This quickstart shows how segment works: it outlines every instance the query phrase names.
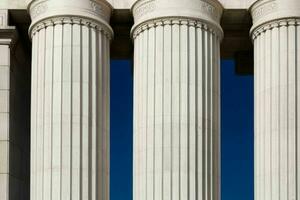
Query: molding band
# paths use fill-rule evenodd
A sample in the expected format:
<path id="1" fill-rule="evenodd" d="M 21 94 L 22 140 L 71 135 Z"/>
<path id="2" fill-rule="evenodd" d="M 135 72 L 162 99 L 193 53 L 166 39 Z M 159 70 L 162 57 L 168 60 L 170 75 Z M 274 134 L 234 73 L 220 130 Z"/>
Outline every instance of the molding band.
<path id="1" fill-rule="evenodd" d="M 273 21 L 263 24 L 257 27 L 251 32 L 252 40 L 254 40 L 262 33 L 266 32 L 268 30 L 272 30 L 274 28 L 278 28 L 284 26 L 300 26 L 300 17 L 298 18 L 293 18 L 277 19 Z"/>
<path id="2" fill-rule="evenodd" d="M 113 36 L 113 31 L 109 24 L 109 20 L 112 12 L 112 6 L 105 0 L 46 0 L 32 0 L 28 6 L 28 10 L 30 14 L 32 19 L 32 23 L 29 29 L 29 33 L 32 37 L 35 33 L 35 32 L 45 27 L 57 24 L 77 24 L 95 28 L 100 31 L 103 31 L 108 37 L 110 40 Z"/>
<path id="3" fill-rule="evenodd" d="M 257 37 L 260 33 L 273 28 L 283 26 L 288 26 L 289 24 L 298 23 L 300 16 L 300 0 L 258 0 L 253 3 L 249 9 L 251 13 L 253 20 L 253 25 L 250 31 L 250 34 L 253 40 Z"/>
<path id="4" fill-rule="evenodd" d="M 73 25 L 74 24 L 83 25 L 88 27 L 93 28 L 100 32 L 104 32 L 102 33 L 110 40 L 112 39 L 113 35 L 113 34 L 112 30 L 105 25 L 99 22 L 94 21 L 96 20 L 87 19 L 76 17 L 71 16 L 69 17 L 61 16 L 63 17 L 57 17 L 46 19 L 34 25 L 31 30 L 31 37 L 33 37 L 38 31 L 47 27 L 52 26 L 59 24 L 69 24 Z"/>
<path id="5" fill-rule="evenodd" d="M 198 27 L 202 27 L 206 29 L 205 27 L 218 35 L 221 40 L 223 36 L 223 32 L 220 24 L 223 8 L 219 1 L 215 0 L 189 0 L 188 2 L 184 2 L 181 0 L 173 0 L 169 2 L 165 0 L 137 0 L 133 5 L 131 9 L 133 14 L 135 23 L 131 31 L 132 38 L 134 38 L 145 29 L 148 29 L 154 26 L 162 26 L 166 24 L 179 24 Z"/>
<path id="6" fill-rule="evenodd" d="M 187 18 L 181 17 L 164 17 L 166 18 L 161 18 L 147 21 L 133 28 L 132 33 L 132 38 L 134 39 L 140 34 L 146 30 L 159 26 L 170 25 L 175 25 L 175 24 L 179 25 L 183 25 L 192 26 L 206 30 L 216 35 L 217 35 L 221 40 L 223 36 L 223 32 L 220 28 L 208 23 L 201 20 Z"/>

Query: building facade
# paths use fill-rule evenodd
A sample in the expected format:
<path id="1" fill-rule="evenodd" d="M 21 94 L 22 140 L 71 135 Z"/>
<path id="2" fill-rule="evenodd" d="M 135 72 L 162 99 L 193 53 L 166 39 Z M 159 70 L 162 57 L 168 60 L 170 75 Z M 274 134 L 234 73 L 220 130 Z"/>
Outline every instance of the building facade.
<path id="1" fill-rule="evenodd" d="M 298 83 L 300 76 L 300 0 L 171 0 L 109 0 L 1 0 L 0 8 L 0 200 L 61 200 L 70 199 L 109 200 L 109 158 L 110 59 L 126 58 L 133 59 L 134 75 L 133 190 L 134 200 L 186 200 L 220 200 L 220 86 L 220 58 L 235 59 L 237 73 L 251 73 L 254 68 L 255 88 L 255 200 L 300 200 L 300 140 L 299 129 L 300 87 Z"/>

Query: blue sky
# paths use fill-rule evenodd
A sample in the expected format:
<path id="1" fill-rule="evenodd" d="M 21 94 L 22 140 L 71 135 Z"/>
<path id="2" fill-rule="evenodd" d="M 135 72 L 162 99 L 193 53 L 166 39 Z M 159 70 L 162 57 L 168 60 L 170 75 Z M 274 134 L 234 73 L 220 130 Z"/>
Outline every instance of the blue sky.
<path id="1" fill-rule="evenodd" d="M 234 65 L 233 61 L 228 60 L 222 61 L 221 68 L 221 89 L 222 93 L 221 106 L 221 117 L 222 123 L 221 128 L 222 162 L 221 175 L 222 200 L 253 200 L 254 187 L 253 184 L 253 91 L 253 76 L 237 76 L 234 72 Z M 111 64 L 111 200 L 132 200 L 132 123 L 133 77 L 132 65 L 131 61 L 123 60 L 121 61 L 112 61 Z"/>

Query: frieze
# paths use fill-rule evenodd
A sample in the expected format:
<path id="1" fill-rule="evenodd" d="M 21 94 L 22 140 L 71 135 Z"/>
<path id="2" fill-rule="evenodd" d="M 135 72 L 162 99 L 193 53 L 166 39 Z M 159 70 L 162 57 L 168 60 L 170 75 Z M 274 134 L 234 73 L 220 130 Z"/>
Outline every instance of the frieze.
<path id="1" fill-rule="evenodd" d="M 198 1 L 198 5 L 197 8 L 199 8 L 201 12 L 202 12 L 206 14 L 212 18 L 213 19 L 217 21 L 220 19 L 221 16 L 222 15 L 218 14 L 222 12 L 218 12 L 214 6 L 204 1 Z"/>
<path id="2" fill-rule="evenodd" d="M 91 6 L 94 12 L 98 13 L 102 13 L 103 11 L 102 7 L 100 5 L 93 1 L 90 1 Z"/>
<path id="3" fill-rule="evenodd" d="M 106 21 L 108 21 L 110 16 L 110 8 L 106 7 L 103 7 L 108 5 L 103 4 L 99 4 L 99 2 L 97 2 L 94 0 L 90 0 L 90 3 L 92 10 L 95 14 L 95 15 L 99 15 L 103 17 Z"/>
<path id="4" fill-rule="evenodd" d="M 145 15 L 149 13 L 154 11 L 156 6 L 155 5 L 155 0 L 149 0 L 147 1 L 142 1 L 138 3 L 140 4 L 137 4 L 135 10 L 134 8 L 133 14 L 136 19 L 140 18 L 143 15 Z"/>
<path id="5" fill-rule="evenodd" d="M 254 23 L 262 17 L 272 13 L 276 11 L 278 8 L 278 7 L 277 3 L 273 0 L 269 1 L 263 3 L 259 5 L 256 6 L 258 7 L 253 8 L 252 16 L 253 20 Z"/>
<path id="6" fill-rule="evenodd" d="M 41 1 L 39 2 L 30 9 L 30 12 L 32 19 L 37 17 L 39 15 L 46 12 L 48 9 L 47 0 L 45 1 Z"/>
<path id="7" fill-rule="evenodd" d="M 57 7 L 60 5 L 56 5 L 52 2 L 48 0 L 35 0 L 29 5 L 30 9 L 30 13 L 32 20 L 36 19 L 41 15 L 48 12 L 50 15 L 49 17 L 52 17 L 51 13 L 55 13 L 55 15 L 60 15 L 56 13 L 62 13 L 61 15 L 67 15 L 65 16 L 71 15 L 69 16 L 75 15 L 81 11 L 86 12 L 87 15 L 79 16 L 82 17 L 88 17 L 92 15 L 99 17 L 107 22 L 109 21 L 111 9 L 110 4 L 106 3 L 106 1 L 93 0 L 89 0 L 86 5 L 82 7 L 78 7 L 76 4 L 74 5 L 68 3 L 62 4 L 63 8 Z M 64 13 L 65 9 L 66 13 Z"/>
<path id="8" fill-rule="evenodd" d="M 215 23 L 218 23 L 220 20 L 222 12 L 222 6 L 217 1 L 213 0 L 196 0 L 186 4 L 188 5 L 182 9 L 185 11 L 186 12 L 190 10 L 193 16 L 190 17 L 195 18 L 203 18 L 200 16 L 204 16 L 206 17 Z M 163 5 L 163 7 L 158 7 L 159 0 L 139 0 L 133 6 L 133 15 L 135 19 L 135 22 L 140 22 L 140 21 L 142 17 L 147 15 L 147 18 L 151 18 L 151 16 L 148 14 L 154 12 L 158 14 L 152 17 L 154 18 L 159 18 L 161 14 L 163 18 L 164 14 L 164 9 L 166 9 L 166 13 L 168 13 L 168 15 L 172 15 L 172 12 L 170 12 L 171 8 L 177 9 L 175 8 L 181 9 L 180 6 L 183 6 L 177 3 L 179 2 L 174 3 L 174 6 L 171 2 L 170 4 L 170 8 L 169 9 L 167 5 Z M 173 15 L 174 16 L 178 15 L 177 14 L 176 10 Z M 166 8 L 164 6 L 167 6 Z"/>

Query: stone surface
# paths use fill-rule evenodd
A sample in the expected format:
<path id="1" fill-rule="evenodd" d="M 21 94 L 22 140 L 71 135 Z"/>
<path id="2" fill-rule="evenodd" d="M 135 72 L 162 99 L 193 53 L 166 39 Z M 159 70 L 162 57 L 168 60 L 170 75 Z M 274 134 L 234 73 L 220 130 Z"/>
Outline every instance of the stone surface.
<path id="1" fill-rule="evenodd" d="M 9 84 L 10 76 L 9 72 L 10 62 L 10 51 L 9 42 L 8 38 L 2 38 L 2 43 L 0 39 L 0 69 L 1 67 L 0 74 L 1 72 L 0 78 L 2 78 L 0 82 L 0 121 L 1 119 L 0 126 L 0 199 L 8 200 L 9 194 L 9 176 L 10 172 L 9 168 L 10 164 L 9 160 L 11 156 L 9 150 L 10 146 L 9 127 Z M 0 11 L 0 27 L 8 27 L 8 11 Z"/>
<path id="2" fill-rule="evenodd" d="M 0 113 L 0 141 L 5 141 L 9 140 L 9 114 L 7 113 Z"/>
<path id="3" fill-rule="evenodd" d="M 236 59 L 236 72 L 244 74 L 252 74 L 253 70 L 253 53 L 252 55 L 253 47 L 251 41 L 249 38 L 249 31 L 252 23 L 250 15 L 247 9 L 249 6 L 251 1 L 230 0 L 232 1 L 220 1 L 225 8 L 222 18 L 221 25 L 225 33 L 225 36 L 221 46 L 221 57 L 224 59 Z M 117 0 L 115 1 L 110 1 L 114 8 L 112 19 L 110 23 L 115 33 L 111 48 L 111 59 L 132 59 L 133 52 L 133 48 L 130 35 L 130 30 L 133 25 L 132 15 L 130 9 L 131 5 L 135 2 Z M 14 21 L 23 35 L 27 35 L 30 22 L 26 9 L 20 10 L 9 10 L 10 16 Z M 31 44 L 28 38 L 28 46 Z M 247 5 L 247 8 L 242 6 Z"/>
<path id="4" fill-rule="evenodd" d="M 71 199 L 109 200 L 109 97 L 110 86 L 109 47 L 112 36 L 112 31 L 108 23 L 110 16 L 111 8 L 103 1 L 93 1 L 92 4 L 88 1 L 83 0 L 71 1 L 50 0 L 44 1 L 37 0 L 32 2 L 30 7 L 32 22 L 30 33 L 32 37 L 32 73 L 31 106 L 31 133 L 31 200 L 50 199 L 62 200 Z M 48 12 L 39 12 L 44 9 Z M 60 17 L 54 17 L 59 13 Z"/>
<path id="5" fill-rule="evenodd" d="M 1 58 L 0 62 L 0 66 L 4 66 L 9 67 L 10 63 L 10 56 L 9 45 L 0 45 Z"/>
<path id="6" fill-rule="evenodd" d="M 9 200 L 9 175 L 5 173 L 6 174 L 1 174 L 0 172 L 0 199 L 3 200 Z"/>
<path id="7" fill-rule="evenodd" d="M 133 8 L 135 23 L 132 33 L 134 40 L 134 145 L 134 173 L 133 188 L 134 200 L 140 200 L 153 199 L 158 200 L 197 199 L 201 196 L 205 199 L 220 199 L 220 137 L 219 133 L 220 120 L 220 44 L 223 34 L 219 24 L 222 12 L 222 8 L 217 1 L 191 1 L 184 3 L 178 0 L 169 4 L 165 1 L 150 1 L 140 0 Z"/>
<path id="8" fill-rule="evenodd" d="M 220 0 L 220 1 L 225 9 L 248 9 L 249 7 L 255 0 Z M 28 2 L 33 1 L 31 0 L 1 0 L 0 3 L 0 9 L 26 9 L 27 7 Z M 136 0 L 106 0 L 116 9 L 130 9 L 132 5 Z"/>
<path id="9" fill-rule="evenodd" d="M 300 99 L 299 80 L 300 76 L 299 69 L 300 64 L 299 60 L 300 40 L 300 2 L 295 0 L 275 0 L 271 1 L 259 0 L 252 6 L 251 11 L 254 20 L 254 24 L 251 32 L 254 44 L 255 76 L 255 200 L 268 200 L 291 199 L 297 200 L 300 196 L 300 152 L 299 147 L 300 143 L 299 130 L 300 119 L 299 114 Z"/>
<path id="10" fill-rule="evenodd" d="M 9 141 L 0 141 L 0 158 L 1 162 L 0 167 L 0 174 L 9 174 Z"/>
<path id="11" fill-rule="evenodd" d="M 1 45 L 1 41 L 0 44 L 0 94 L 0 141 L 9 141 L 9 115 L 8 111 L 9 107 L 9 86 L 10 76 L 9 72 L 10 62 L 10 52 L 9 45 Z M 3 160 L 3 165 L 7 164 L 8 160 L 4 161 Z M 6 16 L 2 15 L 4 17 L 2 18 L 7 18 L 7 14 Z M 6 20 L 4 25 L 8 25 Z M 4 15 L 5 13 L 6 12 L 2 12 Z M 2 154 L 1 150 L 0 154 Z M 8 150 L 6 153 L 8 154 Z"/>
<path id="12" fill-rule="evenodd" d="M 244 66 L 248 58 L 252 58 L 252 45 L 248 37 L 251 23 L 248 7 L 254 23 L 250 33 L 254 43 L 255 73 L 255 200 L 297 199 L 300 195 L 299 150 L 298 117 L 299 99 L 298 82 L 299 70 L 300 0 L 259 0 L 250 7 L 254 0 L 221 0 L 222 8 L 216 0 L 190 0 L 183 5 L 183 0 L 158 0 L 154 1 L 110 0 L 112 7 L 101 1 L 34 0 L 30 5 L 33 26 L 29 29 L 30 21 L 25 9 L 30 0 L 0 0 L 0 196 L 0 200 L 29 199 L 29 104 L 29 55 L 21 52 L 31 48 L 27 35 L 28 28 L 33 41 L 32 90 L 31 191 L 32 199 L 49 199 L 51 195 L 56 199 L 67 199 L 71 196 L 76 199 L 109 199 L 109 42 L 112 37 L 112 30 L 109 24 L 111 9 L 115 10 L 111 22 L 116 38 L 112 44 L 115 57 L 128 58 L 132 57 L 130 36 L 134 39 L 134 186 L 134 199 L 141 200 L 148 198 L 161 199 L 196 199 L 201 196 L 207 199 L 219 200 L 219 108 L 220 104 L 219 73 L 219 58 L 235 58 Z M 14 42 L 17 35 L 11 25 L 16 25 L 22 36 L 25 48 Z M 129 10 L 133 4 L 134 23 Z M 220 44 L 224 29 L 224 38 L 220 53 Z"/>
<path id="13" fill-rule="evenodd" d="M 10 85 L 9 81 L 10 83 L 9 75 L 10 77 L 10 70 L 9 66 L 0 66 L 0 90 L 8 90 Z"/>
<path id="14" fill-rule="evenodd" d="M 9 111 L 9 90 L 0 90 L 0 113 L 8 113 Z"/>

